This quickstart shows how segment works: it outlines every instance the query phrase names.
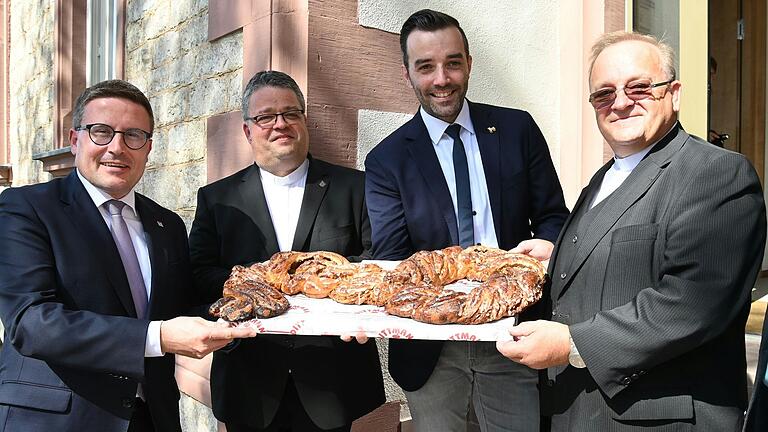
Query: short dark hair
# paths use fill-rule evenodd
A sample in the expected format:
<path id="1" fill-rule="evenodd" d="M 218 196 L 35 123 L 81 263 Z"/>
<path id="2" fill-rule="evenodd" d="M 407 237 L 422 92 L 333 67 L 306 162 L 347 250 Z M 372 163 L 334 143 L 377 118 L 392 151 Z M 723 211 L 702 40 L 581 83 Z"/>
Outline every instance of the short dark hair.
<path id="1" fill-rule="evenodd" d="M 458 29 L 462 37 L 466 56 L 469 57 L 469 45 L 465 33 L 456 19 L 446 14 L 436 11 L 428 9 L 423 9 L 412 14 L 405 22 L 402 27 L 400 34 L 400 45 L 403 56 L 403 64 L 408 68 L 407 40 L 411 32 L 415 30 L 428 32 L 432 32 L 450 27 L 454 27 Z"/>
<path id="2" fill-rule="evenodd" d="M 152 107 L 148 99 L 144 93 L 132 84 L 126 81 L 120 80 L 107 80 L 95 84 L 85 89 L 76 100 L 73 111 L 72 120 L 73 128 L 81 127 L 82 118 L 84 114 L 85 106 L 90 102 L 96 99 L 107 98 L 115 98 L 124 99 L 138 104 L 145 108 L 149 116 L 150 122 L 150 133 L 152 133 L 154 128 L 154 119 Z"/>
<path id="3" fill-rule="evenodd" d="M 274 71 L 269 70 L 256 73 L 248 82 L 243 92 L 242 101 L 242 109 L 243 119 L 246 120 L 249 116 L 249 104 L 251 95 L 257 90 L 264 87 L 270 87 L 285 88 L 294 92 L 301 106 L 301 110 L 306 110 L 305 100 L 300 88 L 293 78 L 287 74 L 279 71 Z"/>

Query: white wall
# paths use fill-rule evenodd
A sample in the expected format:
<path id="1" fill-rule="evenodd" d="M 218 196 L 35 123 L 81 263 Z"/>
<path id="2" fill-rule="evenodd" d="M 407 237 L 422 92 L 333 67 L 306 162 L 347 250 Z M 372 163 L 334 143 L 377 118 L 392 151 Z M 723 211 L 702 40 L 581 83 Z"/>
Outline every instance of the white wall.
<path id="1" fill-rule="evenodd" d="M 473 62 L 468 94 L 468 98 L 474 101 L 528 110 L 539 125 L 548 143 L 556 168 L 560 168 L 560 68 L 570 65 L 560 65 L 559 2 L 555 0 L 507 0 L 503 1 L 481 0 L 472 1 L 470 8 L 465 0 L 404 0 L 396 2 L 376 0 L 359 0 L 358 7 L 359 23 L 363 26 L 397 33 L 408 16 L 419 9 L 428 8 L 446 13 L 456 18 L 466 33 Z M 388 134 L 382 131 L 392 131 L 409 118 L 412 113 L 405 117 L 361 110 L 358 116 L 358 144 L 361 149 L 358 160 L 362 160 L 371 143 L 375 144 Z M 376 128 L 363 127 L 371 124 L 379 124 Z"/>

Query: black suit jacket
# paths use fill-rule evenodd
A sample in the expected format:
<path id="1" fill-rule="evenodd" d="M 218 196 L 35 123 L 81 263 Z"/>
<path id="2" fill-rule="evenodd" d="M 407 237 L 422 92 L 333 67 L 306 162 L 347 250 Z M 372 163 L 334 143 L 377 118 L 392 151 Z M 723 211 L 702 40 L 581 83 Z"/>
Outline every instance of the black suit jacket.
<path id="1" fill-rule="evenodd" d="M 373 340 L 363 345 L 342 342 L 338 337 L 261 335 L 255 338 L 241 341 L 237 347 L 227 352 L 215 352 L 212 366 L 211 381 L 214 414 L 221 421 L 249 425 L 262 428 L 269 424 L 277 411 L 290 370 L 304 408 L 319 427 L 332 428 L 344 425 L 376 408 L 384 402 L 382 376 L 377 350 Z M 279 249 L 257 166 L 252 166 L 200 189 L 196 214 L 190 236 L 191 257 L 197 286 L 219 296 L 233 266 L 267 260 Z M 354 258 L 365 253 L 370 243 L 370 228 L 365 205 L 363 173 L 310 158 L 307 180 L 292 251 L 330 251 Z"/>
<path id="2" fill-rule="evenodd" d="M 366 195 L 372 227 L 372 254 L 376 259 L 401 260 L 420 250 L 434 250 L 458 244 L 457 223 L 449 190 L 432 143 L 421 116 L 418 112 L 415 117 L 386 138 L 369 153 L 366 159 Z M 552 163 L 544 137 L 530 115 L 524 111 L 468 102 L 472 121 L 476 133 L 484 171 L 499 248 L 511 249 L 520 242 L 534 237 L 554 242 L 567 215 L 561 187 Z M 409 391 L 420 388 L 430 376 L 442 348 L 442 342 L 390 340 L 389 371 L 400 386 Z"/>
<path id="3" fill-rule="evenodd" d="M 739 430 L 746 405 L 746 391 L 744 326 L 748 314 L 750 294 L 762 261 L 766 232 L 765 209 L 760 181 L 751 165 L 742 155 L 721 149 L 692 136 L 678 126 L 659 142 L 615 192 L 604 200 L 589 227 L 572 238 L 572 231 L 582 207 L 589 205 L 612 161 L 599 170 L 581 195 L 550 260 L 552 280 L 549 304 L 552 319 L 569 325 L 573 339 L 588 368 L 582 370 L 564 366 L 549 369 L 543 409 L 553 415 L 553 430 L 583 430 L 630 431 L 638 426 L 667 425 L 668 430 Z M 568 248 L 574 251 L 566 260 L 562 252 Z"/>
<path id="4" fill-rule="evenodd" d="M 126 276 L 116 247 L 106 224 L 74 171 L 68 177 L 37 185 L 7 189 L 0 196 L 0 317 L 5 326 L 5 342 L 0 353 L 0 431 L 61 430 L 125 431 L 132 413 L 138 382 L 142 385 L 157 430 L 169 431 L 180 430 L 178 408 L 179 394 L 174 377 L 174 356 L 144 358 L 145 342 L 149 320 L 163 320 L 184 314 L 198 297 L 192 289 L 185 226 L 177 215 L 136 193 L 136 207 L 147 238 L 152 271 L 152 292 L 149 304 L 149 319 L 137 319 Z"/>

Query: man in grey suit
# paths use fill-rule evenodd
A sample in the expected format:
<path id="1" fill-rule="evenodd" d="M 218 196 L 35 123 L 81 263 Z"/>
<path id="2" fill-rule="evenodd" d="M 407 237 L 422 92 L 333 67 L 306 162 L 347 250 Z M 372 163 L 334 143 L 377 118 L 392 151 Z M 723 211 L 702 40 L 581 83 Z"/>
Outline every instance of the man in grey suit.
<path id="1" fill-rule="evenodd" d="M 543 413 L 550 416 L 553 431 L 682 431 L 738 431 L 747 402 L 745 364 L 744 326 L 749 310 L 750 293 L 762 260 L 766 231 L 765 208 L 760 181 L 751 165 L 742 155 L 718 148 L 685 132 L 678 120 L 682 84 L 675 78 L 672 49 L 650 36 L 619 32 L 603 35 L 593 47 L 589 81 L 598 127 L 616 156 L 594 175 L 582 193 L 558 240 L 549 265 L 552 281 L 547 304 L 552 321 L 526 322 L 510 330 L 511 340 L 497 342 L 498 349 L 508 358 L 538 369 L 549 368 L 542 376 Z"/>

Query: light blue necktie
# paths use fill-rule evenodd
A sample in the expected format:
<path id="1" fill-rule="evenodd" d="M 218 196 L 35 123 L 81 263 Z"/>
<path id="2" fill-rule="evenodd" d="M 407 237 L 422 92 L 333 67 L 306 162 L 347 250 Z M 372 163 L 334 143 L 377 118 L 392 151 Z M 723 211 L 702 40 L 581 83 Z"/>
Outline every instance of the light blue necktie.
<path id="1" fill-rule="evenodd" d="M 450 136 L 453 140 L 453 160 L 456 186 L 457 204 L 457 221 L 458 227 L 459 245 L 465 248 L 474 244 L 474 238 L 473 215 L 467 157 L 463 143 L 459 135 L 461 128 L 460 124 L 452 124 L 446 130 L 446 134 Z"/>

